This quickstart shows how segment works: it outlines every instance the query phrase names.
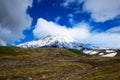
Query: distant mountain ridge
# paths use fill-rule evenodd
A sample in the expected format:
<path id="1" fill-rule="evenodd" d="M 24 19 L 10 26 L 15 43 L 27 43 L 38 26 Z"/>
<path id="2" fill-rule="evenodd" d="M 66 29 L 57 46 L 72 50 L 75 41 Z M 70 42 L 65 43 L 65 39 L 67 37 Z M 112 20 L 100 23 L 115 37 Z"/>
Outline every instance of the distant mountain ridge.
<path id="1" fill-rule="evenodd" d="M 60 35 L 56 34 L 58 35 L 49 35 L 45 37 L 40 38 L 42 39 L 36 40 L 35 40 L 28 42 L 17 45 L 17 47 L 30 48 L 65 48 L 69 49 L 70 48 L 77 49 L 82 51 L 86 54 L 89 54 L 95 56 L 109 57 L 113 57 L 117 55 L 117 51 L 116 51 L 112 49 L 98 49 L 94 48 L 96 49 L 86 46 L 85 44 L 81 43 L 78 42 L 73 39 Z"/>

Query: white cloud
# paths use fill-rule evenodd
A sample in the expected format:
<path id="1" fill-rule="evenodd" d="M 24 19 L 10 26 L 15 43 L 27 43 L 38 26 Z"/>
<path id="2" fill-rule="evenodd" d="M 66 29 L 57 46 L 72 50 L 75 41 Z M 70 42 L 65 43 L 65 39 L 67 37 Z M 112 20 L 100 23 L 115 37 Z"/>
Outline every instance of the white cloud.
<path id="1" fill-rule="evenodd" d="M 109 33 L 103 32 L 105 33 L 94 33 L 90 35 L 92 36 L 90 36 L 86 39 L 82 42 L 84 42 L 88 44 L 91 44 L 95 46 L 109 48 L 120 48 L 120 43 L 119 45 L 120 41 L 120 34 L 118 33 Z"/>
<path id="2" fill-rule="evenodd" d="M 69 20 L 69 22 L 72 26 L 74 23 L 74 14 L 68 14 L 67 16 Z"/>
<path id="3" fill-rule="evenodd" d="M 31 24 L 32 20 L 28 13 L 27 12 L 28 7 L 31 7 L 32 5 L 32 0 L 11 0 L 13 1 L 7 0 L 0 0 L 0 7 L 1 5 L 0 10 L 0 37 L 1 41 L 3 41 L 5 43 L 11 44 L 15 42 L 16 41 L 21 40 L 19 39 L 24 38 L 24 34 L 23 36 L 22 31 L 29 28 Z"/>
<path id="4" fill-rule="evenodd" d="M 112 33 L 120 33 L 120 26 L 116 26 L 118 27 L 114 27 L 108 30 L 107 31 L 107 32 Z"/>
<path id="5" fill-rule="evenodd" d="M 65 0 L 65 3 L 64 1 L 63 6 L 65 6 L 66 7 L 70 5 L 68 4 L 75 2 L 77 0 Z"/>
<path id="6" fill-rule="evenodd" d="M 67 16 L 71 18 L 75 17 L 74 16 L 73 14 L 68 14 Z"/>
<path id="7" fill-rule="evenodd" d="M 77 5 L 81 4 L 84 0 L 66 0 L 62 3 L 62 7 L 63 6 L 67 8 L 72 4 L 75 3 Z"/>
<path id="8" fill-rule="evenodd" d="M 63 6 L 66 8 L 71 8 L 73 8 L 75 10 L 75 13 L 80 13 L 84 11 L 88 12 L 89 13 L 90 13 L 92 19 L 97 22 L 103 22 L 114 19 L 115 18 L 120 15 L 120 0 L 65 0 L 62 5 Z M 83 7 L 83 11 L 80 10 L 80 4 L 83 3 L 84 1 Z M 71 7 L 71 4 L 76 4 L 76 7 Z"/>
<path id="9" fill-rule="evenodd" d="M 83 13 L 82 9 L 81 9 L 80 5 L 86 1 L 87 0 L 64 0 L 64 2 L 60 5 L 63 6 L 65 8 L 69 8 L 73 9 L 74 12 L 72 13 L 76 14 Z"/>
<path id="10" fill-rule="evenodd" d="M 118 26 L 119 27 L 114 27 L 109 29 L 105 32 L 97 33 L 98 32 L 92 33 L 91 34 L 91 35 L 82 42 L 84 42 L 90 44 L 92 44 L 96 46 L 110 48 L 120 48 L 120 43 L 119 45 L 120 41 L 120 27 Z"/>
<path id="11" fill-rule="evenodd" d="M 37 2 L 38 3 L 39 3 L 43 0 L 36 0 Z"/>
<path id="12" fill-rule="evenodd" d="M 61 16 L 59 16 L 55 18 L 55 23 L 58 23 L 61 18 Z"/>
<path id="13" fill-rule="evenodd" d="M 65 26 L 61 26 L 57 24 L 53 23 L 55 22 L 48 21 L 42 18 L 39 18 L 37 22 L 37 24 L 34 30 L 33 31 L 34 35 L 36 38 L 40 38 L 48 35 L 53 35 L 58 34 L 72 38 L 75 40 L 79 41 L 80 42 L 88 44 L 92 44 L 99 47 L 115 48 L 120 48 L 120 33 L 117 32 L 115 33 L 109 31 L 114 31 L 114 30 L 116 27 L 110 29 L 105 32 L 97 33 L 96 31 L 92 32 L 90 32 L 90 26 L 85 23 L 80 23 L 75 26 L 72 27 L 74 28 L 68 28 Z"/>
<path id="14" fill-rule="evenodd" d="M 0 38 L 0 45 L 5 46 L 6 46 L 6 43 L 2 40 Z"/>
<path id="15" fill-rule="evenodd" d="M 84 5 L 83 9 L 88 12 L 91 13 L 91 17 L 97 22 L 104 22 L 108 20 L 111 20 L 120 15 L 120 0 L 86 0 L 84 4 Z"/>
<path id="16" fill-rule="evenodd" d="M 68 28 L 65 26 L 61 26 L 57 24 L 53 23 L 55 22 L 50 22 L 42 18 L 39 18 L 37 22 L 37 24 L 34 30 L 33 31 L 35 37 L 37 38 L 41 38 L 42 36 L 51 35 L 59 34 L 62 35 L 73 38 L 73 39 L 77 40 L 81 40 L 87 38 L 89 35 L 89 28 L 88 30 L 89 26 L 87 24 L 83 23 L 78 24 L 72 28 Z"/>

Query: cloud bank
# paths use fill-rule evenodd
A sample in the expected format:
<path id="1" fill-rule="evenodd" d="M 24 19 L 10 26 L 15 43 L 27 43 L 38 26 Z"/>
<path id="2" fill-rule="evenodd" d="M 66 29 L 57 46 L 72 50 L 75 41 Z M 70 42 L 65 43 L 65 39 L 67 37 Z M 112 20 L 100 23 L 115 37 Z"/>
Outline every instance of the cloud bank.
<path id="1" fill-rule="evenodd" d="M 117 33 L 119 32 L 115 30 L 119 28 L 120 30 L 120 27 L 115 27 L 110 29 L 105 32 L 103 32 L 99 33 L 95 31 L 93 32 L 91 32 L 90 26 L 88 24 L 84 23 L 80 23 L 75 26 L 72 27 L 74 28 L 68 28 L 65 26 L 61 26 L 53 22 L 45 20 L 46 19 L 40 18 L 39 18 L 37 22 L 37 26 L 36 24 L 34 31 L 33 29 L 33 33 L 36 38 L 40 38 L 44 36 L 51 35 L 59 34 L 65 36 L 72 38 L 77 41 L 82 43 L 91 44 L 95 46 L 103 47 L 112 48 L 120 48 L 120 44 L 117 43 L 120 43 L 120 33 Z"/>
<path id="2" fill-rule="evenodd" d="M 83 41 L 84 42 L 87 44 L 91 44 L 95 46 L 101 47 L 102 49 L 102 47 L 109 48 L 120 48 L 120 43 L 119 45 L 120 41 L 120 33 L 109 33 L 106 32 L 102 33 L 95 33 L 90 35 L 92 36 L 90 36 Z"/>
<path id="3" fill-rule="evenodd" d="M 84 11 L 90 13 L 91 18 L 95 21 L 98 22 L 103 22 L 114 19 L 115 18 L 120 15 L 120 0 L 65 0 L 62 4 L 65 8 L 69 8 L 71 5 L 72 4 L 76 4 L 76 12 L 83 12 Z M 83 11 L 80 10 L 79 6 L 82 2 L 83 4 Z"/>
<path id="4" fill-rule="evenodd" d="M 70 37 L 76 40 L 81 40 L 87 38 L 89 35 L 89 28 L 88 30 L 89 26 L 87 24 L 83 23 L 78 24 L 72 28 L 68 28 L 65 26 L 61 26 L 53 22 L 45 20 L 46 19 L 40 18 L 39 18 L 37 22 L 37 24 L 34 30 L 33 31 L 34 36 L 37 38 L 41 38 L 42 36 L 51 35 L 56 35 L 57 34 L 65 36 Z"/>
<path id="5" fill-rule="evenodd" d="M 69 8 L 72 3 L 73 5 L 73 3 L 77 5 L 78 7 L 80 3 L 81 4 L 84 0 L 64 0 L 63 4 L 61 5 L 67 8 Z"/>
<path id="6" fill-rule="evenodd" d="M 84 4 L 84 8 L 83 9 L 88 12 L 91 13 L 91 17 L 97 22 L 104 22 L 108 20 L 114 19 L 116 17 L 120 15 L 120 0 L 86 0 Z"/>
<path id="7" fill-rule="evenodd" d="M 0 10 L 0 45 L 6 45 L 6 43 L 11 44 L 15 42 L 15 41 L 19 41 L 22 38 L 24 38 L 24 34 L 23 36 L 22 31 L 29 28 L 31 24 L 32 20 L 28 13 L 27 12 L 28 7 L 31 7 L 32 6 L 32 2 L 34 1 L 30 0 L 11 0 L 13 1 L 7 0 L 0 0 L 0 7 L 1 5 Z"/>

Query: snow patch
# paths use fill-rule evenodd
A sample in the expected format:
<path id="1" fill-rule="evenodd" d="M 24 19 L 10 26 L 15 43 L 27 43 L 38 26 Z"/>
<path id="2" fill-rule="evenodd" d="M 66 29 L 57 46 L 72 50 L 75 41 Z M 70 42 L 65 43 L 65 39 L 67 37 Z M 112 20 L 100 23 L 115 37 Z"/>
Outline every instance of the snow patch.
<path id="1" fill-rule="evenodd" d="M 113 52 L 115 53 L 111 53 L 104 55 L 101 56 L 103 57 L 113 57 L 118 54 L 116 53 L 118 52 Z"/>

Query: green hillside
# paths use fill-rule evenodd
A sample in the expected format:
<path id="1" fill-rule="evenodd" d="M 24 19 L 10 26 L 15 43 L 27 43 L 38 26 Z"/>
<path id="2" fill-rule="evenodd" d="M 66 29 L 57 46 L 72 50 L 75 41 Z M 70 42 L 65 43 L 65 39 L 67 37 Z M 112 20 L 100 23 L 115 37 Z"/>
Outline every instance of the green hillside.
<path id="1" fill-rule="evenodd" d="M 120 59 L 119 57 L 109 58 L 104 58 L 92 57 L 88 55 L 84 55 L 83 53 L 73 49 L 54 48 L 41 48 L 33 49 L 29 48 L 29 49 L 14 47 L 0 47 L 0 80 L 120 80 Z"/>

